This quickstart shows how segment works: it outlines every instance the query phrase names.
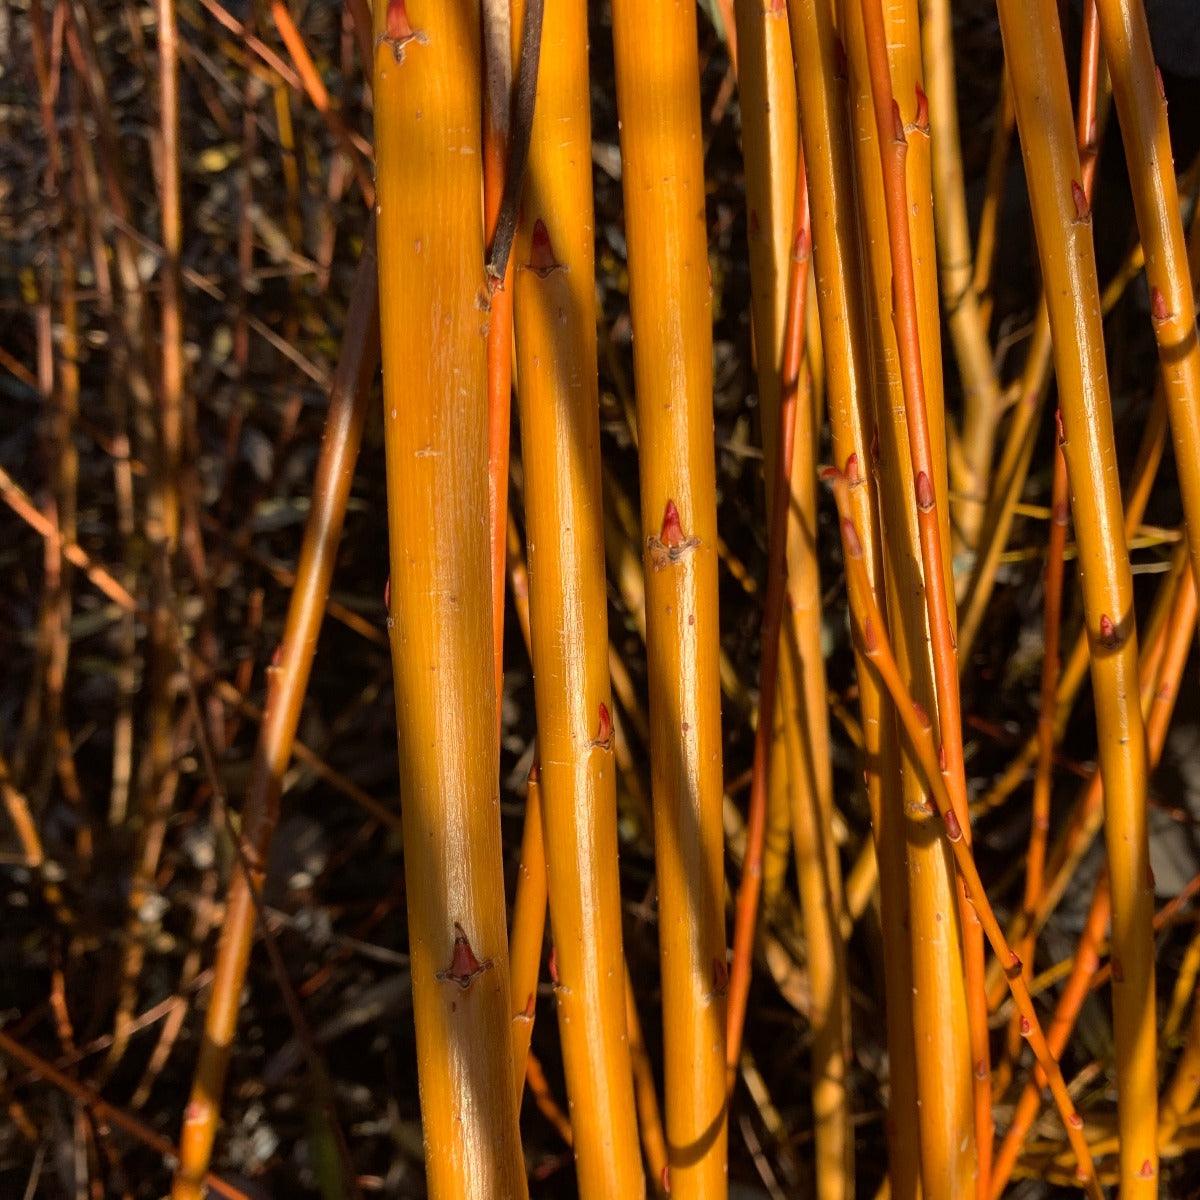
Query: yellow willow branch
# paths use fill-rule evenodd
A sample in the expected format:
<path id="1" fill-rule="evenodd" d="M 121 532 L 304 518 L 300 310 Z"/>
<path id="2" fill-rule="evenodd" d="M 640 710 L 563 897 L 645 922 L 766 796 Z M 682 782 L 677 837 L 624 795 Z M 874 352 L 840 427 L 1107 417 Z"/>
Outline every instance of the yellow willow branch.
<path id="1" fill-rule="evenodd" d="M 1193 571 L 1200 582 L 1200 341 L 1197 336 L 1196 313 L 1162 81 L 1154 61 L 1143 0 L 1094 0 L 1127 160 L 1151 301 L 1151 316 L 1161 364 Z"/>
<path id="2" fill-rule="evenodd" d="M 542 52 L 520 225 L 514 246 L 517 367 L 530 595 L 531 641 L 550 917 L 557 957 L 556 997 L 580 1193 L 584 1198 L 637 1197 L 645 1193 L 626 1028 L 613 719 L 609 672 L 603 532 L 596 515 L 602 507 L 593 240 L 587 17 L 585 0 L 549 4 L 542 25 Z"/>
<path id="3" fill-rule="evenodd" d="M 861 261 L 854 197 L 852 141 L 845 119 L 845 55 L 833 30 L 832 12 L 819 0 L 791 0 L 789 14 L 813 222 L 814 270 L 821 339 L 809 344 L 810 355 L 820 347 L 834 449 L 839 458 L 869 464 L 874 430 L 867 321 L 860 285 Z M 858 671 L 864 743 L 864 766 L 880 875 L 886 995 L 887 1036 L 891 1074 L 888 1133 L 891 1176 L 897 1197 L 914 1198 L 919 1189 L 918 1090 L 913 1031 L 913 977 L 908 945 L 908 903 L 905 861 L 905 839 L 899 783 L 899 747 L 890 703 L 870 672 Z M 865 536 L 868 570 L 881 580 L 883 556 L 873 481 L 864 474 L 851 499 Z"/>
<path id="4" fill-rule="evenodd" d="M 666 1123 L 672 1195 L 684 1200 L 721 1194 L 725 1189 L 725 949 L 715 473 L 712 408 L 711 304 L 706 241 L 696 18 L 693 4 L 615 0 L 613 18 L 637 400 L 650 700 L 651 756 L 664 1020 Z"/>
<path id="5" fill-rule="evenodd" d="M 1113 904 L 1114 956 L 1123 968 L 1113 989 L 1123 1196 L 1132 1200 L 1157 1194 L 1157 1110 L 1153 903 L 1146 820 L 1146 742 L 1137 692 L 1137 646 L 1131 580 L 1118 485 L 1089 206 L 1082 183 L 1056 6 L 1052 0 L 1000 0 L 998 5 L 1048 306 L 1080 564 L 1106 810 L 1105 821 Z"/>
<path id="6" fill-rule="evenodd" d="M 498 799 L 498 732 L 496 722 L 487 487 L 488 473 L 484 242 L 482 209 L 480 12 L 477 2 L 390 1 L 376 6 L 375 97 L 381 321 L 391 571 L 389 609 L 397 720 L 414 1014 L 428 1185 L 433 1198 L 528 1195 L 512 1079 L 507 938 Z"/>

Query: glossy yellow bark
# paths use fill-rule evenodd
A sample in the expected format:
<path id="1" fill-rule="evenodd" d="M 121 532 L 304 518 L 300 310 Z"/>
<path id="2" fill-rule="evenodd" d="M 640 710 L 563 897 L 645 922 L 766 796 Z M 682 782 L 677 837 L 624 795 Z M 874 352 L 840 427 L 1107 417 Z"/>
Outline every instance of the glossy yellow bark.
<path id="1" fill-rule="evenodd" d="M 707 255 L 695 5 L 667 0 L 615 0 L 613 30 L 621 137 L 638 419 L 650 699 L 651 761 L 664 1017 L 666 1124 L 672 1197 L 723 1197 L 726 1187 L 724 902 L 716 505 L 712 402 L 711 288 Z"/>
<path id="2" fill-rule="evenodd" d="M 380 291 L 391 572 L 389 617 L 394 671 L 414 1013 L 429 1192 L 435 1198 L 527 1195 L 512 1079 L 507 942 L 500 834 L 487 479 L 486 327 L 482 198 L 480 13 L 474 0 L 414 0 L 406 12 L 396 0 L 376 7 L 375 95 Z"/>
<path id="3" fill-rule="evenodd" d="M 550 914 L 558 976 L 555 990 L 581 1197 L 596 1199 L 645 1194 L 626 1023 L 618 856 L 613 710 L 609 678 L 600 454 L 587 47 L 586 0 L 564 0 L 545 8 L 537 100 L 514 264 L 518 393 L 530 586 L 531 635 Z"/>

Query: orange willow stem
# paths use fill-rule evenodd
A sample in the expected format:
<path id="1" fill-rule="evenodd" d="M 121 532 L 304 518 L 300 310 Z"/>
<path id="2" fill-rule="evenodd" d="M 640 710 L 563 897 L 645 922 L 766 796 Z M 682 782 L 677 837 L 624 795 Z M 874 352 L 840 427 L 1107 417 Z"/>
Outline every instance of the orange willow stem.
<path id="1" fill-rule="evenodd" d="M 1093 0 L 1099 18 L 1100 32 L 1124 143 L 1151 300 L 1151 318 L 1158 346 L 1193 571 L 1200 582 L 1200 342 L 1197 337 L 1196 312 L 1172 152 L 1165 93 L 1153 54 L 1143 0 Z"/>
<path id="2" fill-rule="evenodd" d="M 597 516 L 602 506 L 591 173 L 587 10 L 585 0 L 564 0 L 548 5 L 543 15 L 541 60 L 520 223 L 514 245 L 516 331 L 533 664 L 549 905 L 557 962 L 556 997 L 580 1193 L 586 1199 L 645 1194 L 626 1026 L 612 697 L 609 676 L 603 529 Z"/>
<path id="3" fill-rule="evenodd" d="M 393 0 L 376 6 L 375 95 L 381 323 L 391 571 L 389 611 L 397 716 L 414 1014 L 429 1191 L 434 1198 L 528 1195 L 512 1078 L 508 957 L 498 799 L 498 760 L 488 523 L 486 338 L 480 307 L 486 296 L 480 129 L 482 67 L 479 7 L 474 1 Z"/>
<path id="4" fill-rule="evenodd" d="M 1150 882 L 1146 809 L 1146 743 L 1137 690 L 1137 645 L 1128 554 L 1122 519 L 1090 217 L 1071 120 L 1070 100 L 1056 7 L 1052 0 L 998 0 L 1001 28 L 1009 69 L 1052 331 L 1073 513 L 1080 558 L 1085 618 L 1092 650 L 1091 667 L 1106 810 L 1105 821 L 1113 902 L 1114 956 L 1123 968 L 1113 987 L 1122 1195 L 1132 1200 L 1157 1194 L 1157 1124 L 1153 893 Z"/>
<path id="5" fill-rule="evenodd" d="M 929 716 L 910 698 L 903 684 L 887 637 L 883 620 L 864 569 L 861 544 L 851 518 L 847 494 L 849 485 L 845 474 L 830 472 L 839 509 L 848 587 L 857 592 L 857 610 L 866 613 L 868 623 L 855 629 L 865 653 L 887 687 L 911 747 L 925 775 L 960 877 L 995 954 L 1005 963 L 1010 991 L 1022 1018 L 1021 1031 L 1046 1074 L 1076 1159 L 1078 1180 L 1095 1200 L 1102 1197 L 1084 1130 L 1084 1122 L 1075 1109 L 1058 1064 L 1048 1046 L 1022 972 L 1022 963 L 1009 945 L 988 900 L 970 848 L 966 841 L 938 759 Z"/>
<path id="6" fill-rule="evenodd" d="M 512 262 L 510 254 L 502 279 L 492 281 L 488 318 L 487 347 L 488 432 L 488 484 L 494 666 L 498 724 L 502 704 L 507 523 L 513 351 L 513 323 Z M 506 179 L 512 82 L 511 12 L 508 0 L 486 0 L 483 23 L 486 87 L 483 117 L 483 171 L 485 242 L 490 247 L 496 234 Z M 523 1065 L 517 1080 L 524 1080 Z"/>
<path id="7" fill-rule="evenodd" d="M 926 384 L 931 372 L 924 367 L 920 307 L 909 216 L 909 184 L 905 175 L 910 132 L 892 91 L 892 73 L 888 55 L 888 36 L 879 0 L 865 0 L 862 6 L 864 39 L 883 183 L 892 276 L 893 312 L 917 513 L 918 530 L 943 770 L 968 844 L 971 840 L 967 800 L 952 593 L 947 579 L 948 557 L 937 501 L 937 471 L 933 453 Z M 990 1057 L 982 934 L 971 906 L 960 892 L 969 1037 L 974 1068 L 972 1080 L 977 1163 L 976 1192 L 986 1193 L 993 1133 L 991 1110 Z M 921 139 L 929 136 L 928 101 L 917 82 L 912 134 Z"/>
<path id="8" fill-rule="evenodd" d="M 651 762 L 664 1019 L 666 1122 L 672 1195 L 686 1199 L 724 1193 L 726 1160 L 724 983 L 727 977 L 724 908 L 715 456 L 713 437 L 711 295 L 706 242 L 696 12 L 691 4 L 615 0 L 613 30 L 622 151 L 638 420 L 650 704 Z"/>
<path id="9" fill-rule="evenodd" d="M 173 551 L 178 541 L 180 520 L 180 476 L 182 467 L 184 391 L 180 269 L 182 245 L 180 189 L 178 67 L 175 0 L 156 0 L 158 35 L 160 130 L 162 142 L 160 211 L 163 250 L 161 308 L 162 358 L 161 401 L 162 423 L 162 508 L 163 534 L 168 550 Z"/>
<path id="10" fill-rule="evenodd" d="M 835 35 L 831 9 L 816 0 L 792 0 L 789 13 L 808 181 L 811 190 L 816 290 L 833 445 L 840 462 L 853 458 L 862 465 L 860 485 L 852 489 L 851 502 L 865 537 L 867 570 L 882 580 L 883 558 L 874 482 L 868 471 L 873 430 L 867 318 L 859 285 L 861 259 L 854 199 L 852 144 L 844 116 L 844 53 Z M 891 1176 L 896 1196 L 911 1200 L 919 1191 L 918 1091 L 913 1032 L 913 969 L 908 947 L 908 905 L 902 801 L 899 791 L 899 747 L 889 701 L 871 672 L 859 662 L 859 694 L 864 740 L 863 761 L 880 874 L 889 1057 L 891 1070 L 888 1137 Z M 819 345 L 809 343 L 810 357 Z"/>
<path id="11" fill-rule="evenodd" d="M 241 816 L 244 856 L 253 873 L 236 868 L 230 882 L 201 1049 L 181 1133 L 179 1166 L 172 1191 L 174 1200 L 197 1198 L 211 1157 L 224 1083 L 233 1049 L 239 1007 L 254 938 L 255 910 L 251 888 L 260 889 L 277 820 L 283 778 L 296 745 L 296 734 L 328 597 L 379 352 L 378 276 L 373 226 L 368 232 L 357 272 L 313 486 L 313 494 L 282 640 L 268 673 L 267 699 Z"/>
<path id="12" fill-rule="evenodd" d="M 796 232 L 793 247 L 793 267 L 789 282 L 781 393 L 779 398 L 774 477 L 770 481 L 771 496 L 768 541 L 768 574 L 762 621 L 758 711 L 748 809 L 746 846 L 736 906 L 726 1040 L 726 1064 L 731 1088 L 736 1079 L 748 997 L 754 936 L 762 878 L 762 859 L 766 830 L 768 779 L 778 677 L 779 646 L 787 584 L 787 530 L 790 512 L 790 481 L 800 360 L 803 352 L 804 312 L 811 241 L 806 178 L 801 157 L 797 162 L 797 181 L 794 207 Z"/>

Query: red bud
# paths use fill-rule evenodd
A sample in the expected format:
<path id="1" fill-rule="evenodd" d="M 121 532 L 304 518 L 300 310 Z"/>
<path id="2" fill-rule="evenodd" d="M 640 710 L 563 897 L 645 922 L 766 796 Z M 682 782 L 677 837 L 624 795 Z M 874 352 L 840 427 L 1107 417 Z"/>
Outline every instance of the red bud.
<path id="1" fill-rule="evenodd" d="M 386 12 L 386 35 L 388 40 L 394 44 L 401 43 L 409 40 L 415 36 L 407 13 L 405 0 L 388 0 Z"/>
<path id="2" fill-rule="evenodd" d="M 599 705 L 599 714 L 598 731 L 594 744 L 607 748 L 611 743 L 613 735 L 613 721 L 608 708 L 602 701 Z"/>
<path id="3" fill-rule="evenodd" d="M 925 132 L 929 131 L 929 105 L 928 98 L 919 82 L 915 86 L 916 94 L 916 112 L 914 122 L 917 128 Z"/>
<path id="4" fill-rule="evenodd" d="M 1090 203 L 1084 190 L 1079 182 L 1072 180 L 1072 195 L 1078 221 L 1084 221 L 1090 218 Z"/>
<path id="5" fill-rule="evenodd" d="M 454 926 L 456 932 L 450 964 L 445 970 L 438 972 L 436 978 L 440 981 L 453 983 L 463 990 L 467 990 L 476 977 L 492 967 L 492 959 L 481 961 L 477 958 L 461 924 L 456 922 Z"/>
<path id="6" fill-rule="evenodd" d="M 528 268 L 540 277 L 545 277 L 561 266 L 555 256 L 548 231 L 543 220 L 539 219 L 535 221 L 531 239 L 530 256 Z"/>
<path id="7" fill-rule="evenodd" d="M 677 548 L 683 544 L 684 538 L 679 511 L 674 501 L 669 499 L 666 504 L 659 539 L 664 545 L 670 548 Z"/>
<path id="8" fill-rule="evenodd" d="M 956 814 L 952 808 L 948 808 L 945 813 L 943 819 L 948 839 L 952 842 L 957 842 L 963 837 L 961 826 Z"/>
<path id="9" fill-rule="evenodd" d="M 1112 619 L 1106 614 L 1102 614 L 1099 619 L 1099 626 L 1100 640 L 1103 645 L 1110 648 L 1116 647 L 1121 640 L 1116 626 Z"/>
<path id="10" fill-rule="evenodd" d="M 925 471 L 919 471 L 916 477 L 915 484 L 917 506 L 923 512 L 929 512 L 934 506 L 934 495 L 930 479 Z"/>

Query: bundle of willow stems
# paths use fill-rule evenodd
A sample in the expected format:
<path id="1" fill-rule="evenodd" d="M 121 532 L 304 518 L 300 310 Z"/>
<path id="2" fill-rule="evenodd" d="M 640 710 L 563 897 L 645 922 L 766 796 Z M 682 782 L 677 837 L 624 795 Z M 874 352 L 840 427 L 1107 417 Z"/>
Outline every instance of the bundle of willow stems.
<path id="1" fill-rule="evenodd" d="M 0 783 L 24 916 L 0 944 L 37 960 L 0 1027 L 0 1097 L 11 1116 L 0 1171 L 22 1161 L 34 1196 L 53 1137 L 73 1146 L 72 1195 L 251 1196 L 256 1173 L 297 1195 L 714 1200 L 730 1194 L 952 1200 L 1059 1194 L 1184 1197 L 1200 1141 L 1200 878 L 1155 882 L 1151 856 L 1200 812 L 1200 797 L 1155 781 L 1190 694 L 1200 572 L 1200 352 L 1196 323 L 1200 164 L 1174 158 L 1167 94 L 1182 82 L 1157 66 L 1143 0 L 1083 0 L 1079 21 L 1051 0 L 972 5 L 990 39 L 982 56 L 948 0 L 611 0 L 346 0 L 345 5 L 174 0 L 28 0 L 3 36 L 22 50 L 42 207 L 12 307 L 29 326 L 0 349 L 5 389 L 38 420 L 25 441 L 0 440 L 0 492 L 27 563 L 16 586 L 28 636 L 5 690 Z M 231 1134 L 298 1073 L 300 1168 Z M 341 847 L 281 889 L 279 855 L 301 794 L 310 823 L 340 829 Z M 342 1063 L 333 1040 L 363 1029 L 388 1049 L 388 1070 Z M 365 684 L 318 647 L 331 626 L 375 676 Z M 353 955 L 389 965 L 367 1000 L 346 984 Z M 149 132 L 130 136 L 130 77 L 154 99 Z M 392 735 L 386 778 L 346 750 Z M 301 539 L 269 522 L 299 479 Z M 1106 188 L 1128 190 L 1131 221 L 1101 228 Z M 339 912 L 321 889 L 371 862 Z M 318 1026 L 313 1004 L 341 987 L 349 1011 Z M 378 582 L 386 616 L 348 598 L 364 577 Z M 37 1113 L 66 1096 L 71 1119 L 50 1135 Z M 325 725 L 313 715 L 333 692 L 355 698 Z M 323 963 L 300 944 L 322 913 Z M 265 443 L 270 466 L 238 470 Z"/>

